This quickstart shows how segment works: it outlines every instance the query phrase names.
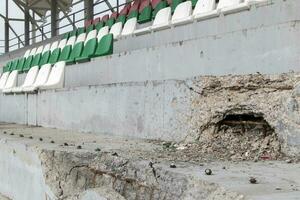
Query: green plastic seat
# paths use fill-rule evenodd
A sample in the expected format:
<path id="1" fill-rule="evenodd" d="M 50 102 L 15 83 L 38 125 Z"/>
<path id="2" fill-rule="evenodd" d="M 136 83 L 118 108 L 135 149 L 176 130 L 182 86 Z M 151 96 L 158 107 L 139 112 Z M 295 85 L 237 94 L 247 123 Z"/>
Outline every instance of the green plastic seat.
<path id="1" fill-rule="evenodd" d="M 6 72 L 10 71 L 11 65 L 12 65 L 12 61 L 9 61 L 5 66 L 3 69 L 3 73 Z"/>
<path id="2" fill-rule="evenodd" d="M 58 61 L 61 51 L 61 50 L 62 49 L 58 48 L 54 50 L 53 50 L 50 56 L 49 61 L 48 63 L 53 64 L 54 64 Z"/>
<path id="3" fill-rule="evenodd" d="M 94 55 L 97 48 L 98 42 L 97 43 L 97 38 L 93 38 L 88 41 L 84 47 L 83 52 L 82 50 L 82 55 L 74 60 L 76 60 L 76 61 L 80 63 L 85 62 L 91 61 L 90 60 Z"/>
<path id="4" fill-rule="evenodd" d="M 17 70 L 20 72 L 22 72 L 24 65 L 26 61 L 26 58 L 22 57 L 24 58 L 20 58 L 17 66 Z"/>
<path id="5" fill-rule="evenodd" d="M 71 31 L 69 34 L 69 38 L 73 36 L 77 36 L 77 30 L 73 30 L 75 31 Z"/>
<path id="6" fill-rule="evenodd" d="M 171 9 L 172 14 L 173 14 L 176 8 L 179 4 L 183 2 L 183 0 L 172 0 Z"/>
<path id="7" fill-rule="evenodd" d="M 69 39 L 70 32 L 68 32 L 63 35 L 63 39 Z"/>
<path id="8" fill-rule="evenodd" d="M 110 29 L 115 22 L 115 19 L 113 18 L 111 18 L 107 20 L 105 24 L 107 25 L 105 26 L 109 26 Z"/>
<path id="9" fill-rule="evenodd" d="M 192 4 L 192 8 L 194 9 L 198 1 L 199 0 L 191 0 Z"/>
<path id="10" fill-rule="evenodd" d="M 11 71 L 17 70 L 17 66 L 19 61 L 18 59 L 11 62 L 10 72 Z"/>
<path id="11" fill-rule="evenodd" d="M 69 46 L 65 46 L 61 52 L 60 54 L 59 61 L 67 61 L 69 58 L 72 51 L 72 45 L 67 45 Z"/>
<path id="12" fill-rule="evenodd" d="M 48 63 L 49 62 L 50 54 L 51 56 L 51 51 L 50 50 L 45 52 L 44 52 L 42 56 L 40 61 L 39 66 L 42 66 Z"/>
<path id="13" fill-rule="evenodd" d="M 90 25 L 86 28 L 86 32 L 87 34 L 91 31 L 95 29 L 93 28 L 95 28 L 93 24 L 91 25 Z"/>
<path id="14" fill-rule="evenodd" d="M 85 28 L 83 27 L 81 27 L 77 29 L 77 35 L 79 35 L 83 33 L 85 33 Z"/>
<path id="15" fill-rule="evenodd" d="M 113 53 L 113 34 L 108 34 L 104 36 L 103 36 L 101 40 L 99 42 L 94 55 L 92 56 L 95 57 L 109 55 Z"/>
<path id="16" fill-rule="evenodd" d="M 35 66 L 39 66 L 42 55 L 40 52 L 39 54 L 35 55 L 32 62 L 31 67 Z"/>
<path id="17" fill-rule="evenodd" d="M 138 11 L 136 10 L 131 12 L 130 12 L 127 17 L 127 21 L 128 20 L 135 17 L 138 18 Z"/>
<path id="18" fill-rule="evenodd" d="M 125 24 L 126 20 L 126 15 L 121 15 L 117 18 L 116 23 L 118 22 L 122 22 L 123 26 Z"/>
<path id="19" fill-rule="evenodd" d="M 161 1 L 161 2 L 157 4 L 152 13 L 152 18 L 154 19 L 156 15 L 158 12 L 159 11 L 162 9 L 167 7 L 167 2 L 165 1 Z"/>
<path id="20" fill-rule="evenodd" d="M 144 23 L 148 22 L 152 20 L 152 8 L 150 4 L 149 6 L 147 6 L 143 9 L 139 15 L 138 19 L 138 23 Z"/>
<path id="21" fill-rule="evenodd" d="M 84 42 L 79 42 L 75 44 L 74 47 L 75 48 L 73 48 L 68 60 L 66 60 L 66 64 L 73 64 L 75 63 L 75 59 L 81 56 L 83 50 L 84 44 Z"/>
<path id="22" fill-rule="evenodd" d="M 98 22 L 95 27 L 95 28 L 98 32 L 103 26 L 104 28 L 105 23 L 104 25 L 104 22 Z"/>
<path id="23" fill-rule="evenodd" d="M 29 56 L 26 60 L 22 69 L 22 72 L 26 72 L 29 71 L 29 70 L 31 67 L 33 59 L 33 56 Z"/>

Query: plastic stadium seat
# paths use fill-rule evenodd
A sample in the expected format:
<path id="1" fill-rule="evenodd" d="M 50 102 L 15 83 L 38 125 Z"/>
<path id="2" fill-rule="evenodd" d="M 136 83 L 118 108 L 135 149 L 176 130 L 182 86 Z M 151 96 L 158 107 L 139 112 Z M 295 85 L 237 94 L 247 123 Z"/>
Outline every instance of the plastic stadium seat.
<path id="1" fill-rule="evenodd" d="M 38 47 L 35 53 L 35 55 L 39 54 L 43 52 L 44 46 L 39 46 L 41 47 Z"/>
<path id="2" fill-rule="evenodd" d="M 177 6 L 183 2 L 183 0 L 168 0 L 168 2 L 171 7 L 171 13 L 175 13 L 174 12 Z"/>
<path id="3" fill-rule="evenodd" d="M 91 25 L 92 25 L 93 20 L 86 20 L 84 24 L 84 25 L 86 28 L 90 26 Z"/>
<path id="4" fill-rule="evenodd" d="M 69 57 L 66 61 L 67 64 L 71 64 L 75 63 L 75 59 L 81 56 L 83 50 L 84 44 L 86 38 L 86 34 L 85 33 L 81 33 L 83 34 L 80 34 L 77 38 L 76 42 L 72 49 L 71 53 Z"/>
<path id="5" fill-rule="evenodd" d="M 86 28 L 86 31 L 87 35 L 90 31 L 94 30 L 95 26 L 92 24 L 90 25 Z"/>
<path id="6" fill-rule="evenodd" d="M 11 72 L 8 77 L 4 87 L 2 90 L 3 93 L 10 93 L 12 88 L 16 86 L 17 82 L 18 74 L 18 70 L 15 70 Z"/>
<path id="7" fill-rule="evenodd" d="M 52 52 L 56 49 L 58 48 L 59 43 L 60 42 L 56 41 L 52 43 L 50 49 L 51 53 Z M 67 39 L 63 39 L 62 41 L 61 39 L 61 43 L 63 41 L 67 41 Z"/>
<path id="8" fill-rule="evenodd" d="M 18 62 L 17 69 L 19 72 L 22 72 L 24 64 L 25 64 L 26 58 L 22 57 L 24 58 L 20 58 Z"/>
<path id="9" fill-rule="evenodd" d="M 3 68 L 3 72 L 6 72 L 11 71 L 11 67 L 13 63 L 11 62 L 13 61 L 8 61 L 10 62 L 7 62 L 6 66 Z"/>
<path id="10" fill-rule="evenodd" d="M 27 58 L 28 57 L 30 53 L 30 49 L 27 49 L 23 57 Z"/>
<path id="11" fill-rule="evenodd" d="M 56 48 L 56 49 L 52 51 L 51 55 L 50 55 L 48 63 L 53 64 L 57 62 L 59 58 L 61 52 L 61 48 Z"/>
<path id="12" fill-rule="evenodd" d="M 38 89 L 39 86 L 43 85 L 47 82 L 49 75 L 51 71 L 51 64 L 44 64 L 39 71 L 35 81 L 31 86 L 27 86 L 22 88 L 22 91 L 27 93 L 34 92 Z"/>
<path id="13" fill-rule="evenodd" d="M 77 30 L 74 30 L 70 32 L 69 37 L 69 38 L 75 36 L 77 36 Z"/>
<path id="14" fill-rule="evenodd" d="M 107 14 L 105 15 L 101 18 L 101 21 L 106 23 L 108 21 L 109 17 L 109 15 Z"/>
<path id="15" fill-rule="evenodd" d="M 106 26 L 101 29 L 100 30 L 97 35 L 97 37 L 98 43 L 101 39 L 103 39 L 101 38 L 109 33 L 109 28 L 110 27 Z"/>
<path id="16" fill-rule="evenodd" d="M 185 24 L 192 21 L 193 20 L 192 13 L 192 3 L 191 1 L 187 1 L 182 3 L 177 6 L 171 19 L 172 26 L 173 25 L 178 25 Z"/>
<path id="17" fill-rule="evenodd" d="M 63 61 L 59 62 L 57 62 L 52 68 L 51 72 L 48 79 L 46 83 L 40 86 L 39 85 L 39 89 L 43 90 L 48 89 L 55 89 L 62 88 L 64 85 L 64 79 L 65 67 L 66 63 Z"/>
<path id="18" fill-rule="evenodd" d="M 124 6 L 120 12 L 118 17 L 116 21 L 117 22 L 122 22 L 122 24 L 125 24 L 126 20 L 126 18 L 131 7 L 131 6 L 132 5 L 128 4 Z"/>
<path id="19" fill-rule="evenodd" d="M 12 61 L 12 63 L 10 67 L 10 71 L 12 71 L 17 70 L 17 66 L 19 61 L 17 58 L 16 60 Z"/>
<path id="20" fill-rule="evenodd" d="M 81 27 L 77 29 L 77 36 L 78 36 L 83 33 L 85 33 L 85 28 L 83 27 Z"/>
<path id="21" fill-rule="evenodd" d="M 152 20 L 152 8 L 150 4 L 150 0 L 143 0 L 140 6 L 139 10 L 138 23 L 144 23 L 148 22 Z"/>
<path id="22" fill-rule="evenodd" d="M 132 5 L 128 13 L 127 20 L 132 18 L 135 17 L 137 18 L 138 16 L 138 12 L 140 4 L 140 1 L 135 1 Z"/>
<path id="23" fill-rule="evenodd" d="M 68 39 L 70 34 L 70 32 L 68 32 L 63 35 L 63 39 Z"/>
<path id="24" fill-rule="evenodd" d="M 32 48 L 34 49 L 31 49 L 29 56 L 34 56 L 37 50 L 37 48 Z"/>
<path id="25" fill-rule="evenodd" d="M 136 30 L 134 33 L 135 35 L 139 35 L 144 34 L 151 31 L 152 30 L 159 30 L 167 28 L 169 26 L 171 17 L 171 9 L 170 7 L 166 7 L 166 8 L 160 10 L 157 14 L 155 18 L 152 26 L 151 26 Z"/>
<path id="26" fill-rule="evenodd" d="M 157 1 L 153 4 L 152 5 L 153 8 L 152 17 L 154 19 L 157 13 L 157 12 L 166 7 L 167 7 L 167 2 L 164 0 L 155 0 Z M 152 2 L 154 2 L 153 0 Z"/>
<path id="27" fill-rule="evenodd" d="M 219 13 L 216 9 L 216 5 L 215 0 L 199 0 L 197 3 L 193 12 L 193 15 L 194 19 L 198 20 L 202 20 L 218 16 L 219 14 Z"/>
<path id="28" fill-rule="evenodd" d="M 70 38 L 69 39 L 69 40 L 64 42 L 60 42 L 59 46 L 60 50 L 60 52 L 58 60 L 52 62 L 50 63 L 55 65 L 56 61 L 65 61 L 69 59 L 72 49 L 76 41 L 76 37 L 74 36 Z"/>
<path id="29" fill-rule="evenodd" d="M 6 83 L 9 76 L 10 72 L 4 72 L 1 77 L 0 80 L 0 89 L 1 91 L 4 87 Z"/>
<path id="30" fill-rule="evenodd" d="M 118 39 L 120 37 L 122 30 L 122 22 L 117 22 L 119 23 L 115 23 L 111 28 L 109 33 L 113 34 L 114 38 L 114 39 Z"/>
<path id="31" fill-rule="evenodd" d="M 116 18 L 117 20 L 118 14 L 117 12 L 113 12 L 108 20 L 107 19 L 106 25 L 110 27 L 111 28 L 115 22 Z"/>
<path id="32" fill-rule="evenodd" d="M 137 19 L 138 18 L 132 18 L 125 22 L 121 35 L 121 36 L 125 36 L 132 35 L 136 29 Z"/>
<path id="33" fill-rule="evenodd" d="M 95 25 L 95 29 L 98 31 L 103 27 L 105 26 L 104 22 L 100 22 Z"/>
<path id="34" fill-rule="evenodd" d="M 11 91 L 11 92 L 16 93 L 21 93 L 23 89 L 23 88 L 28 87 L 33 85 L 36 79 L 39 69 L 39 67 L 37 66 L 35 66 L 33 67 L 29 70 L 27 74 L 24 82 L 21 86 L 12 88 Z"/>
<path id="35" fill-rule="evenodd" d="M 51 45 L 49 42 L 48 44 L 46 44 L 43 50 L 42 54 L 43 54 L 48 51 L 50 51 Z"/>
<path id="36" fill-rule="evenodd" d="M 41 57 L 40 61 L 39 66 L 41 66 L 48 63 L 49 62 L 50 54 L 51 56 L 51 51 L 49 50 L 45 52 L 44 52 Z"/>
<path id="37" fill-rule="evenodd" d="M 250 9 L 250 5 L 248 0 L 244 0 L 246 1 L 244 3 L 243 0 L 220 0 L 217 7 L 217 10 L 219 10 L 224 14 L 234 13 L 237 12 L 244 10 Z"/>
<path id="38" fill-rule="evenodd" d="M 81 56 L 75 59 L 78 62 L 85 62 L 90 61 L 90 59 L 94 54 L 97 47 L 98 42 L 97 37 L 97 32 L 96 30 L 92 30 L 88 35 L 85 42 L 83 51 Z"/>
<path id="39" fill-rule="evenodd" d="M 95 57 L 109 55 L 113 53 L 113 36 L 112 34 L 108 34 L 104 36 L 103 36 L 98 44 L 97 48 L 94 55 L 92 56 Z"/>
<path id="40" fill-rule="evenodd" d="M 41 53 L 37 54 L 36 54 L 33 59 L 30 67 L 35 66 L 39 66 L 39 65 L 42 55 Z"/>
<path id="41" fill-rule="evenodd" d="M 28 57 L 25 62 L 22 69 L 22 72 L 27 72 L 31 67 L 34 56 L 32 55 Z"/>
<path id="42" fill-rule="evenodd" d="M 92 23 L 95 25 L 101 21 L 101 18 L 99 17 L 97 18 L 95 18 Z"/>

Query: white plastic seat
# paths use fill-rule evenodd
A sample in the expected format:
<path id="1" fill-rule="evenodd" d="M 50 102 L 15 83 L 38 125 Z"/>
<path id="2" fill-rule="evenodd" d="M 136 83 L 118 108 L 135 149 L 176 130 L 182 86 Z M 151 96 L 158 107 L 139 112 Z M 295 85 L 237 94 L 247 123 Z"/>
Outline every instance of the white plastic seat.
<path id="1" fill-rule="evenodd" d="M 83 33 L 79 35 L 76 40 L 74 44 L 81 43 L 79 42 L 84 42 L 86 38 L 86 33 Z"/>
<path id="2" fill-rule="evenodd" d="M 30 69 L 27 74 L 24 82 L 20 87 L 15 87 L 11 89 L 11 92 L 14 93 L 21 93 L 23 90 L 23 88 L 29 87 L 33 85 L 36 79 L 37 75 L 39 71 L 39 67 L 37 66 L 35 66 L 31 68 Z"/>
<path id="3" fill-rule="evenodd" d="M 73 37 L 70 37 L 65 45 L 65 46 L 69 46 L 70 45 L 74 46 L 74 45 L 76 41 L 76 36 L 71 36 Z M 58 46 L 62 49 L 64 48 L 60 45 Z"/>
<path id="4" fill-rule="evenodd" d="M 151 30 L 159 30 L 163 29 L 168 28 L 169 24 L 170 24 L 171 14 L 171 9 L 170 7 L 166 7 L 157 12 L 157 13 L 153 22 L 153 25 L 151 26 L 139 29 L 138 29 L 135 31 L 134 32 L 135 35 L 140 35 L 144 34 L 148 32 L 151 32 Z"/>
<path id="5" fill-rule="evenodd" d="M 7 72 L 3 73 L 0 79 L 0 89 L 1 91 L 4 87 L 6 83 L 10 72 Z"/>
<path id="6" fill-rule="evenodd" d="M 125 23 L 122 31 L 121 36 L 125 36 L 132 35 L 136 29 L 137 19 L 135 16 L 134 18 L 132 18 L 126 21 L 126 23 Z"/>
<path id="7" fill-rule="evenodd" d="M 29 56 L 34 56 L 36 54 L 37 48 L 32 48 L 34 49 L 31 49 Z"/>
<path id="8" fill-rule="evenodd" d="M 192 21 L 193 20 L 192 13 L 192 2 L 190 1 L 186 1 L 181 3 L 176 7 L 173 15 L 171 19 L 171 24 L 174 25 L 180 25 L 185 24 Z"/>
<path id="9" fill-rule="evenodd" d="M 68 40 L 67 39 L 63 39 L 59 42 L 58 47 L 58 48 L 63 49 L 66 45 Z"/>
<path id="10" fill-rule="evenodd" d="M 56 41 L 52 43 L 50 50 L 52 52 L 56 49 L 58 48 L 59 43 L 60 42 Z"/>
<path id="11" fill-rule="evenodd" d="M 220 0 L 218 4 L 217 9 L 221 11 L 224 14 L 228 14 L 242 11 L 250 8 L 249 0 L 245 0 L 243 3 L 243 0 Z M 251 2 L 253 2 L 252 0 Z"/>
<path id="12" fill-rule="evenodd" d="M 198 20 L 202 20 L 219 16 L 219 13 L 217 9 L 216 10 L 216 5 L 215 0 L 200 0 L 202 1 L 197 1 L 195 8 L 193 12 L 193 15 L 194 19 Z"/>
<path id="13" fill-rule="evenodd" d="M 102 27 L 99 31 L 97 35 L 97 37 L 98 43 L 102 38 L 102 37 L 108 34 L 109 32 L 109 27 L 107 26 L 103 26 L 105 27 Z"/>
<path id="14" fill-rule="evenodd" d="M 35 92 L 39 87 L 39 86 L 43 85 L 47 82 L 49 75 L 51 71 L 51 64 L 46 64 L 42 66 L 38 73 L 35 81 L 31 86 L 27 86 L 22 88 L 22 91 L 28 93 Z"/>
<path id="15" fill-rule="evenodd" d="M 29 49 L 27 49 L 23 57 L 26 58 L 29 56 L 31 50 Z"/>
<path id="16" fill-rule="evenodd" d="M 109 33 L 113 34 L 113 36 L 115 40 L 119 38 L 121 34 L 122 30 L 122 22 L 118 22 L 114 24 L 113 24 L 111 28 Z"/>
<path id="17" fill-rule="evenodd" d="M 85 46 L 88 41 L 97 37 L 97 30 L 93 30 L 89 32 L 85 40 L 85 42 L 84 44 Z"/>
<path id="18" fill-rule="evenodd" d="M 49 43 L 47 44 L 46 44 L 43 50 L 42 54 L 43 54 L 48 51 L 50 50 L 51 46 L 51 44 Z"/>
<path id="19" fill-rule="evenodd" d="M 65 65 L 66 65 L 65 61 L 61 61 L 59 62 L 58 62 L 53 66 L 50 74 L 48 79 L 46 83 L 40 86 L 39 89 L 43 90 L 50 89 L 55 89 L 62 88 L 64 85 L 64 79 Z"/>
<path id="20" fill-rule="evenodd" d="M 11 93 L 11 89 L 17 85 L 18 71 L 19 70 L 15 70 L 11 72 L 8 77 L 4 87 L 2 91 L 4 93 Z"/>
<path id="21" fill-rule="evenodd" d="M 35 55 L 39 54 L 43 52 L 44 46 L 39 46 L 36 51 L 35 54 Z"/>

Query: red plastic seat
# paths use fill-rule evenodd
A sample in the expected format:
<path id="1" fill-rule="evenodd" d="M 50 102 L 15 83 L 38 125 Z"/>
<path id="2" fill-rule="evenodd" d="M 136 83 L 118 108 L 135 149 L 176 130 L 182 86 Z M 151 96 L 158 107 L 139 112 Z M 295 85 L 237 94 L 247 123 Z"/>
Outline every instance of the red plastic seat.
<path id="1" fill-rule="evenodd" d="M 172 4 L 172 0 L 167 0 L 168 4 L 171 5 Z"/>
<path id="2" fill-rule="evenodd" d="M 98 17 L 94 19 L 92 23 L 95 25 L 101 21 L 101 19 L 102 18 Z"/>
<path id="3" fill-rule="evenodd" d="M 110 17 L 110 19 L 113 18 L 113 19 L 117 19 L 118 15 L 118 13 L 117 12 L 113 12 Z"/>
<path id="4" fill-rule="evenodd" d="M 152 0 L 151 3 L 153 9 L 163 0 Z"/>
<path id="5" fill-rule="evenodd" d="M 92 25 L 93 21 L 94 20 L 86 20 L 85 23 L 85 25 L 83 26 L 87 27 L 91 25 Z"/>
<path id="6" fill-rule="evenodd" d="M 101 21 L 105 22 L 109 19 L 109 15 L 107 14 L 103 16 Z"/>
<path id="7" fill-rule="evenodd" d="M 141 1 L 137 0 L 139 1 L 134 1 L 134 3 L 132 4 L 128 13 L 129 14 L 133 11 L 139 10 L 139 8 Z"/>
<path id="8" fill-rule="evenodd" d="M 143 12 L 141 11 L 146 7 L 150 5 L 150 0 L 143 0 L 140 5 L 139 10 L 139 12 Z"/>
<path id="9" fill-rule="evenodd" d="M 127 15 L 128 14 L 131 7 L 131 6 L 132 5 L 128 4 L 124 6 L 120 12 L 119 15 Z"/>

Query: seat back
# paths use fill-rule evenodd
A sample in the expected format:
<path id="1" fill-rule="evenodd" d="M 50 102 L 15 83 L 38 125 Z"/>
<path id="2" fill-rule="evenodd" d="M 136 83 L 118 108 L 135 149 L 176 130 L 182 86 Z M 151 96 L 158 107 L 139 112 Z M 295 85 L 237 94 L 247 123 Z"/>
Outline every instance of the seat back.
<path id="1" fill-rule="evenodd" d="M 125 35 L 123 36 L 127 35 L 134 34 L 132 33 L 136 30 L 137 18 L 135 17 L 133 18 L 132 18 L 127 21 L 126 22 L 123 28 L 121 35 Z"/>
<path id="2" fill-rule="evenodd" d="M 30 49 L 26 50 L 26 51 L 23 57 L 27 58 L 29 55 L 31 50 Z"/>
<path id="3" fill-rule="evenodd" d="M 76 36 L 71 36 L 73 37 L 70 37 L 66 44 L 66 46 L 70 45 L 74 46 L 76 40 Z M 62 48 L 61 47 L 61 49 L 62 49 Z"/>
<path id="4" fill-rule="evenodd" d="M 216 5 L 215 0 L 198 0 L 196 4 L 195 8 L 193 12 L 193 16 L 194 15 L 202 13 L 209 12 L 215 9 L 216 7 Z"/>
<path id="5" fill-rule="evenodd" d="M 34 56 L 36 52 L 37 48 L 32 48 L 34 49 L 31 49 L 29 56 Z"/>
<path id="6" fill-rule="evenodd" d="M 167 23 L 170 21 L 171 17 L 171 8 L 169 7 L 167 7 L 162 9 L 156 14 L 153 24 L 154 25 L 158 25 L 162 24 Z"/>
<path id="7" fill-rule="evenodd" d="M 89 32 L 86 38 L 84 45 L 86 45 L 87 42 L 92 39 L 97 37 L 97 30 L 92 30 L 94 31 Z"/>
<path id="8" fill-rule="evenodd" d="M 221 9 L 225 7 L 228 7 L 240 4 L 240 2 L 241 4 L 243 0 L 219 0 L 219 2 L 217 6 L 217 9 Z"/>
<path id="9" fill-rule="evenodd" d="M 103 36 L 108 34 L 109 32 L 109 28 L 110 27 L 106 26 L 102 28 L 101 28 L 98 33 L 97 35 L 98 43 L 102 38 Z"/>
<path id="10" fill-rule="evenodd" d="M 157 5 L 162 1 L 160 0 L 152 0 L 151 3 L 153 9 L 155 9 Z"/>
<path id="11" fill-rule="evenodd" d="M 92 23 L 95 25 L 101 21 L 101 19 L 102 18 L 98 17 L 94 19 Z"/>
<path id="12" fill-rule="evenodd" d="M 143 0 L 140 5 L 139 10 L 140 14 L 143 10 L 143 9 L 150 5 L 150 0 Z"/>
<path id="13" fill-rule="evenodd" d="M 79 35 L 76 40 L 75 44 L 82 42 L 84 42 L 86 38 L 86 33 L 83 33 Z"/>
<path id="14" fill-rule="evenodd" d="M 109 33 L 113 34 L 114 38 L 115 39 L 116 39 L 120 36 L 122 29 L 122 22 L 117 22 L 119 23 L 115 23 L 111 28 Z"/>
<path id="15" fill-rule="evenodd" d="M 51 69 L 51 64 L 46 64 L 44 65 L 43 65 L 39 71 L 35 81 L 33 85 L 34 86 L 39 86 L 45 84 L 47 82 Z"/>
<path id="16" fill-rule="evenodd" d="M 60 42 L 56 41 L 52 43 L 50 50 L 52 52 L 59 47 L 58 46 L 59 43 Z M 64 40 L 67 40 L 65 39 L 64 38 L 61 42 Z"/>
<path id="17" fill-rule="evenodd" d="M 39 46 L 36 51 L 35 55 L 39 54 L 43 52 L 44 46 Z"/>
<path id="18" fill-rule="evenodd" d="M 16 86 L 17 82 L 18 70 L 15 70 L 11 72 L 8 77 L 4 87 L 6 89 L 8 89 Z"/>
<path id="19" fill-rule="evenodd" d="M 191 1 L 187 1 L 182 3 L 177 6 L 172 17 L 172 21 L 175 20 L 177 20 L 185 18 L 191 15 L 192 13 L 192 3 Z"/>
<path id="20" fill-rule="evenodd" d="M 22 86 L 22 87 L 26 87 L 31 86 L 33 85 L 36 79 L 39 69 L 39 67 L 37 66 L 32 67 L 30 70 L 29 70 L 27 74 L 24 82 Z"/>
<path id="21" fill-rule="evenodd" d="M 48 51 L 50 50 L 51 46 L 51 44 L 49 43 L 47 44 L 46 44 L 43 50 L 42 54 L 43 54 Z"/>
<path id="22" fill-rule="evenodd" d="M 0 80 L 0 89 L 3 89 L 6 83 L 9 76 L 10 72 L 4 72 L 1 77 Z"/>
<path id="23" fill-rule="evenodd" d="M 109 19 L 109 15 L 107 14 L 103 16 L 101 20 L 101 21 L 105 22 Z"/>
<path id="24" fill-rule="evenodd" d="M 63 87 L 64 75 L 65 67 L 66 63 L 63 61 L 59 62 L 57 62 L 53 67 L 50 74 L 48 79 L 46 83 L 46 85 L 54 85 L 58 87 Z"/>
<path id="25" fill-rule="evenodd" d="M 113 53 L 113 36 L 112 34 L 108 34 L 104 36 L 103 36 L 99 42 L 95 53 L 95 56 L 102 56 L 109 55 Z"/>

